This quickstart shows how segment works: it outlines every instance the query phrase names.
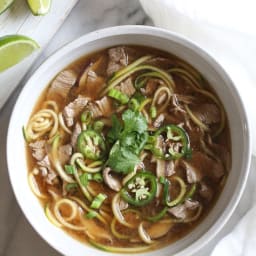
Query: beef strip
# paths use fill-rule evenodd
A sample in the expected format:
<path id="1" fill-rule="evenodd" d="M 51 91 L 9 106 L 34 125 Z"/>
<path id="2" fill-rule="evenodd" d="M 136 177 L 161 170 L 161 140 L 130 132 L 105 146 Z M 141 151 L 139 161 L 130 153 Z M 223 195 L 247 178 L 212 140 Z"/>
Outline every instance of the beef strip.
<path id="1" fill-rule="evenodd" d="M 213 197 L 213 193 L 214 193 L 211 187 L 204 182 L 201 182 L 200 186 L 201 185 L 199 192 L 200 195 L 208 201 L 212 201 L 211 200 Z"/>
<path id="2" fill-rule="evenodd" d="M 191 107 L 191 110 L 196 117 L 203 123 L 207 125 L 215 124 L 220 122 L 220 113 L 219 109 L 215 104 L 205 103 L 206 104 L 202 104 L 194 106 Z"/>
<path id="3" fill-rule="evenodd" d="M 164 85 L 164 82 L 160 79 L 154 78 L 150 78 L 146 83 L 145 87 L 143 88 L 141 88 L 141 92 L 145 95 L 148 96 L 152 96 L 154 94 L 158 87 Z"/>
<path id="4" fill-rule="evenodd" d="M 105 116 L 103 117 L 109 117 L 112 113 L 112 102 L 110 98 L 106 96 L 103 97 L 103 98 L 94 102 L 90 102 L 87 107 L 89 111 L 91 111 L 94 118 Z"/>
<path id="5" fill-rule="evenodd" d="M 116 86 L 116 90 L 117 89 L 128 96 L 128 97 L 132 96 L 135 92 L 136 91 L 133 85 L 133 83 L 131 77 L 130 77 L 125 80 L 126 81 L 121 82 L 120 86 Z"/>
<path id="6" fill-rule="evenodd" d="M 224 175 L 224 168 L 221 162 L 217 161 L 216 161 L 199 151 L 194 151 L 192 154 L 192 159 L 188 160 L 184 161 L 186 160 L 181 161 L 186 171 L 187 179 L 189 183 L 193 183 L 201 181 L 203 177 L 208 177 L 216 181 L 221 177 Z"/>
<path id="7" fill-rule="evenodd" d="M 109 60 L 108 66 L 107 69 L 107 75 L 109 76 L 113 74 L 115 72 L 128 65 L 128 56 L 125 50 L 125 47 L 116 47 L 108 50 Z"/>
<path id="8" fill-rule="evenodd" d="M 52 82 L 47 95 L 47 99 L 55 99 L 57 94 L 57 97 L 61 100 L 65 100 L 69 92 L 72 87 L 76 82 L 78 76 L 77 73 L 70 69 L 62 71 L 55 77 L 55 78 Z"/>
<path id="9" fill-rule="evenodd" d="M 72 102 L 71 102 L 66 106 L 65 107 L 63 111 L 63 117 L 67 126 L 69 127 L 73 125 L 77 117 L 81 112 L 87 104 L 88 102 L 88 98 L 80 95 Z"/>
<path id="10" fill-rule="evenodd" d="M 79 81 L 79 86 L 77 90 L 77 93 L 84 95 L 85 95 L 90 98 L 95 99 L 95 95 L 99 95 L 98 94 L 103 88 L 105 84 L 105 80 L 103 77 L 98 75 L 94 69 L 98 61 L 97 62 L 91 65 L 90 65 L 86 68 Z"/>
<path id="11" fill-rule="evenodd" d="M 165 118 L 164 114 L 160 114 L 155 120 L 153 124 L 153 125 L 155 128 L 159 128 L 162 124 Z"/>
<path id="12" fill-rule="evenodd" d="M 79 135 L 82 131 L 81 125 L 77 122 L 74 127 L 73 132 L 71 136 L 71 144 L 74 150 L 76 148 L 77 140 L 77 139 Z"/>
<path id="13" fill-rule="evenodd" d="M 42 160 L 37 162 L 40 171 L 42 176 L 44 177 L 45 182 L 51 185 L 55 183 L 58 180 L 56 179 L 57 175 L 56 173 L 53 169 L 50 162 L 48 155 L 46 155 Z"/>
<path id="14" fill-rule="evenodd" d="M 193 201 L 189 199 L 188 199 L 183 203 L 181 204 L 168 209 L 169 214 L 170 213 L 177 218 L 181 219 L 185 219 L 189 217 L 191 211 L 195 210 L 199 205 L 199 202 L 197 201 Z"/>
<path id="15" fill-rule="evenodd" d="M 29 148 L 30 147 L 32 151 L 32 155 L 35 159 L 39 161 L 43 160 L 43 159 L 46 155 L 46 141 L 44 140 L 40 140 L 29 144 Z"/>
<path id="16" fill-rule="evenodd" d="M 59 147 L 58 154 L 59 159 L 61 164 L 64 165 L 69 161 L 70 157 L 72 154 L 72 148 L 71 144 L 65 144 L 67 145 L 63 145 Z"/>

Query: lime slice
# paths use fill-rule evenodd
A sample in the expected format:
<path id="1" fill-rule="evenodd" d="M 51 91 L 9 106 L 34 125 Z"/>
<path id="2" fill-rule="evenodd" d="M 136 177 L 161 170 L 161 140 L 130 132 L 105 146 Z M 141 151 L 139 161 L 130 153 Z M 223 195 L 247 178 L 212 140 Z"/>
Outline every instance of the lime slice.
<path id="1" fill-rule="evenodd" d="M 27 0 L 27 2 L 32 13 L 37 16 L 38 15 L 44 15 L 48 13 L 50 9 L 51 4 L 51 0 Z"/>
<path id="2" fill-rule="evenodd" d="M 9 8 L 14 1 L 15 0 L 0 0 L 0 15 L 2 13 Z"/>
<path id="3" fill-rule="evenodd" d="M 34 50 L 39 48 L 39 45 L 33 40 L 25 36 L 19 35 L 7 35 L 9 36 L 0 37 L 0 72 L 16 64 L 26 57 L 31 54 Z"/>

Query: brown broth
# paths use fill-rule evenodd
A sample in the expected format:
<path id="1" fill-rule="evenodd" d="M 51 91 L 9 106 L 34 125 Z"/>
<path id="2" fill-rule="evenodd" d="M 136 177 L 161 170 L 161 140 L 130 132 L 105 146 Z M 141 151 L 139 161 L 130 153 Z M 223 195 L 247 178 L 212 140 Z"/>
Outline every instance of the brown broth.
<path id="1" fill-rule="evenodd" d="M 202 180 L 215 192 L 212 198 L 209 202 L 200 195 L 198 189 L 193 198 L 201 203 L 203 207 L 203 211 L 199 219 L 190 223 L 180 223 L 174 224 L 173 228 L 163 237 L 159 239 L 160 243 L 152 247 L 154 249 L 168 245 L 180 239 L 191 232 L 207 215 L 215 204 L 222 190 L 223 186 L 221 180 L 227 177 L 229 169 L 227 168 L 223 177 L 215 180 L 206 177 Z M 168 69 L 172 67 L 188 66 L 192 71 L 196 73 L 203 84 L 203 88 L 213 94 L 218 99 L 214 90 L 202 76 L 193 68 L 187 63 L 173 55 L 159 50 L 140 46 L 129 46 L 134 54 L 135 59 L 148 54 L 171 60 L 166 64 L 166 62 L 157 67 L 164 68 L 168 65 Z M 72 69 L 81 75 L 85 69 L 90 63 L 98 60 L 102 55 L 104 59 L 103 64 L 97 69 L 97 74 L 106 78 L 106 69 L 108 60 L 107 49 L 82 57 L 69 65 L 66 69 Z M 196 92 L 191 89 L 187 82 L 176 75 L 172 75 L 176 85 L 175 93 L 182 94 L 190 94 L 197 99 L 195 104 L 212 103 L 210 99 Z M 58 182 L 55 186 L 47 184 L 42 176 L 38 175 L 36 180 L 42 193 L 47 194 L 47 199 L 40 200 L 43 207 L 47 204 L 51 204 L 53 200 L 50 194 L 47 192 L 49 188 L 53 188 L 60 195 L 62 195 L 62 181 L 57 177 Z M 230 134 L 228 122 L 226 118 L 226 124 L 224 129 L 219 136 L 213 139 L 213 142 L 223 146 L 230 156 L 231 147 Z M 200 132 L 192 122 L 192 130 L 186 130 L 190 138 L 192 153 L 192 158 L 195 151 L 202 150 L 199 141 Z M 166 111 L 165 115 L 166 117 L 162 125 L 173 124 L 185 123 L 184 117 L 178 112 L 172 112 Z M 78 96 L 76 84 L 69 94 L 65 102 L 61 101 L 57 96 L 55 100 L 59 107 L 59 111 L 62 111 L 64 107 Z M 142 216 L 149 216 L 158 212 L 162 209 L 161 203 L 156 207 L 155 200 L 141 209 Z M 95 182 L 91 182 L 90 186 L 98 192 L 104 191 L 109 197 L 109 203 L 115 193 L 104 184 L 99 184 Z M 47 100 L 47 95 L 50 83 L 38 100 L 32 112 L 31 117 L 42 108 L 43 102 Z M 67 232 L 72 236 L 84 243 L 88 243 L 88 236 L 83 232 L 78 232 L 63 228 Z M 138 244 L 120 239 L 118 239 L 113 236 L 113 240 L 111 246 L 122 247 L 132 247 Z M 26 146 L 28 169 L 30 173 L 37 164 L 31 153 L 29 146 Z M 133 239 L 138 237 L 137 230 L 127 228 L 121 225 L 117 225 L 118 232 L 125 234 L 132 234 Z M 150 157 L 147 157 L 144 163 L 147 169 L 154 173 L 156 165 L 150 161 Z M 179 166 L 176 170 L 176 174 L 186 180 L 186 174 L 183 166 Z M 80 191 L 74 191 L 67 194 L 74 195 L 84 201 L 84 197 Z M 179 188 L 174 188 L 171 192 L 175 197 L 179 192 Z M 67 144 L 71 137 L 65 133 L 64 140 Z M 98 94 L 89 95 L 96 100 L 100 98 Z M 98 221 L 96 221 L 100 228 L 106 228 Z M 100 242 L 109 245 L 109 243 L 101 239 Z M 187 183 L 188 191 L 191 185 Z M 110 216 L 114 216 L 110 211 Z"/>

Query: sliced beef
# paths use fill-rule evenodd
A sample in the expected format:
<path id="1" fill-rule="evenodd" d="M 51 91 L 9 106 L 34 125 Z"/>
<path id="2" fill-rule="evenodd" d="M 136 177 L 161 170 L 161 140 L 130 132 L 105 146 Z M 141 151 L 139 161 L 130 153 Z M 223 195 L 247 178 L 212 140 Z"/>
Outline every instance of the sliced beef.
<path id="1" fill-rule="evenodd" d="M 194 201 L 187 199 L 184 203 L 171 208 L 167 211 L 177 218 L 181 219 L 185 219 L 189 217 L 191 213 L 189 213 L 199 207 L 199 203 L 198 201 Z"/>
<path id="2" fill-rule="evenodd" d="M 103 97 L 103 98 L 94 102 L 91 102 L 89 103 L 87 108 L 91 111 L 94 118 L 101 117 L 109 117 L 112 113 L 112 102 L 110 98 L 106 96 Z"/>
<path id="3" fill-rule="evenodd" d="M 65 144 L 67 145 L 63 145 L 59 147 L 58 153 L 59 159 L 61 164 L 64 165 L 69 161 L 70 157 L 72 154 L 72 148 L 71 144 Z"/>
<path id="4" fill-rule="evenodd" d="M 220 111 L 218 107 L 214 104 L 209 104 L 208 103 L 204 104 L 198 105 L 191 107 L 191 110 L 196 117 L 203 123 L 207 125 L 215 124 L 220 122 Z"/>
<path id="5" fill-rule="evenodd" d="M 77 140 L 77 139 L 79 135 L 82 131 L 82 129 L 81 125 L 77 122 L 75 125 L 73 132 L 71 136 L 71 144 L 74 150 L 76 148 Z"/>
<path id="6" fill-rule="evenodd" d="M 159 86 L 164 85 L 164 83 L 161 79 L 153 78 L 149 78 L 144 88 L 141 89 L 142 93 L 147 96 L 152 96 L 155 92 Z"/>
<path id="7" fill-rule="evenodd" d="M 186 175 L 188 183 L 195 183 L 201 181 L 202 177 L 201 170 L 196 168 L 196 167 L 192 166 L 194 165 L 185 161 L 180 162 L 182 163 L 186 171 Z"/>
<path id="8" fill-rule="evenodd" d="M 230 153 L 225 146 L 224 146 L 220 144 L 213 143 L 211 144 L 210 145 L 210 146 L 214 153 L 218 156 L 219 156 L 220 159 L 224 165 L 227 171 L 228 169 L 229 171 L 231 164 L 231 157 Z"/>
<path id="9" fill-rule="evenodd" d="M 107 75 L 109 76 L 113 74 L 115 72 L 119 70 L 128 65 L 129 61 L 129 55 L 127 51 L 127 48 L 121 46 L 119 47 L 112 48 L 108 50 L 109 61 L 107 69 Z"/>
<path id="10" fill-rule="evenodd" d="M 171 161 L 166 161 L 165 168 L 165 176 L 166 176 L 168 177 L 173 175 L 174 173 L 175 175 L 175 163 L 172 159 Z"/>
<path id="11" fill-rule="evenodd" d="M 55 171 L 53 169 L 50 162 L 48 155 L 46 155 L 41 161 L 37 162 L 40 171 L 42 176 L 44 177 L 46 183 L 53 185 L 56 181 L 57 183 L 57 175 Z"/>
<path id="12" fill-rule="evenodd" d="M 171 58 L 157 57 L 155 57 L 150 59 L 145 63 L 147 64 L 159 67 L 165 70 L 166 70 L 174 66 L 175 65 L 174 60 L 173 62 Z"/>
<path id="13" fill-rule="evenodd" d="M 39 161 L 43 160 L 43 159 L 46 155 L 46 141 L 44 140 L 40 140 L 33 143 L 30 143 L 29 146 L 30 147 L 32 151 L 32 155 L 35 159 Z"/>
<path id="14" fill-rule="evenodd" d="M 119 85 L 121 86 L 117 86 L 116 89 L 117 89 L 128 96 L 128 97 L 132 96 L 135 92 L 136 91 L 133 85 L 133 83 L 131 77 L 128 78 Z"/>
<path id="15" fill-rule="evenodd" d="M 105 79 L 101 76 L 98 75 L 94 69 L 97 62 L 93 64 L 86 68 L 79 81 L 78 93 L 82 94 L 86 94 L 87 97 L 94 99 L 102 89 L 105 84 Z"/>
<path id="16" fill-rule="evenodd" d="M 162 124 L 165 118 L 164 114 L 160 114 L 155 120 L 153 124 L 153 125 L 155 128 L 159 128 Z"/>
<path id="17" fill-rule="evenodd" d="M 66 98 L 71 88 L 76 82 L 78 76 L 77 73 L 70 69 L 67 70 L 61 71 L 55 78 L 52 82 L 48 92 L 47 97 L 49 99 L 55 99 L 57 94 L 57 97 L 61 100 L 67 99 Z"/>
<path id="18" fill-rule="evenodd" d="M 200 186 L 201 185 L 199 192 L 199 193 L 202 197 L 208 201 L 212 201 L 211 200 L 213 197 L 213 191 L 211 187 L 204 182 L 201 182 Z"/>
<path id="19" fill-rule="evenodd" d="M 81 112 L 87 104 L 88 102 L 88 98 L 83 96 L 79 95 L 74 101 L 70 103 L 65 107 L 63 111 L 63 115 L 65 122 L 68 127 L 72 126 L 74 124 L 75 120 L 77 117 Z"/>
<path id="20" fill-rule="evenodd" d="M 201 181 L 204 176 L 208 177 L 216 181 L 221 177 L 223 176 L 224 172 L 224 168 L 221 162 L 216 161 L 199 151 L 194 151 L 192 154 L 192 159 L 190 160 L 183 160 L 182 163 L 185 168 L 188 182 L 190 183 L 199 182 Z"/>

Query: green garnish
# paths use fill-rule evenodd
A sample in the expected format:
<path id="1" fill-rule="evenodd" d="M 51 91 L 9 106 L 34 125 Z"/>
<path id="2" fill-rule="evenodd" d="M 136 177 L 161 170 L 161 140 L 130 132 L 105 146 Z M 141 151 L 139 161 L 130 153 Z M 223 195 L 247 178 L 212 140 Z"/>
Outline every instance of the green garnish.
<path id="1" fill-rule="evenodd" d="M 109 154 L 109 158 L 107 162 L 107 165 L 117 172 L 120 172 L 125 174 L 132 171 L 136 165 L 140 163 L 139 155 L 141 151 L 146 143 L 148 138 L 147 127 L 147 123 L 143 115 L 139 112 L 128 109 L 122 114 L 123 126 L 116 116 L 112 117 L 113 124 L 112 128 L 108 134 L 108 139 L 114 144 L 111 149 Z"/>
<path id="2" fill-rule="evenodd" d="M 93 200 L 90 207 L 95 209 L 99 209 L 102 204 L 107 197 L 105 194 L 99 193 Z"/>
<path id="3" fill-rule="evenodd" d="M 156 178 L 152 173 L 148 172 L 139 172 L 128 181 L 122 189 L 121 192 L 121 197 L 130 204 L 136 206 L 143 206 L 151 202 L 154 198 L 156 194 L 157 186 Z"/>

